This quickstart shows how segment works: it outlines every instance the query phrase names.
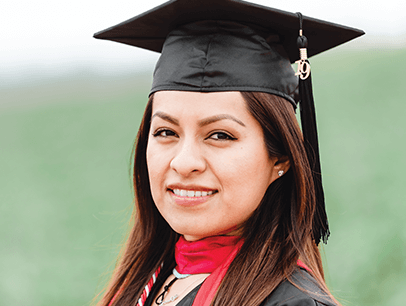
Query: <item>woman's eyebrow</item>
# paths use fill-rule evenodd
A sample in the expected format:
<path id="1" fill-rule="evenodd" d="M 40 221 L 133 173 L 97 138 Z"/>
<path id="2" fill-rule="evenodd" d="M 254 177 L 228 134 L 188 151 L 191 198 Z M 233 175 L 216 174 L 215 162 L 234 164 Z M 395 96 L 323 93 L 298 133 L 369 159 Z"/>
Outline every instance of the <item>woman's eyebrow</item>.
<path id="1" fill-rule="evenodd" d="M 171 116 L 161 111 L 157 111 L 151 118 L 151 121 L 156 116 L 175 125 L 179 126 L 179 121 Z"/>
<path id="2" fill-rule="evenodd" d="M 245 127 L 245 125 L 242 121 L 231 115 L 227 114 L 218 114 L 220 115 L 216 115 L 208 117 L 199 121 L 198 124 L 201 127 L 205 126 L 218 121 L 228 119 L 233 121 L 244 127 Z M 151 122 L 154 117 L 158 117 L 175 125 L 179 126 L 179 121 L 173 117 L 166 113 L 161 111 L 157 111 L 152 117 Z"/>
<path id="3" fill-rule="evenodd" d="M 240 120 L 231 115 L 227 114 L 221 114 L 213 116 L 200 120 L 198 123 L 199 126 L 202 127 L 210 124 L 221 120 L 228 119 L 234 121 L 244 127 L 245 127 L 245 124 Z"/>

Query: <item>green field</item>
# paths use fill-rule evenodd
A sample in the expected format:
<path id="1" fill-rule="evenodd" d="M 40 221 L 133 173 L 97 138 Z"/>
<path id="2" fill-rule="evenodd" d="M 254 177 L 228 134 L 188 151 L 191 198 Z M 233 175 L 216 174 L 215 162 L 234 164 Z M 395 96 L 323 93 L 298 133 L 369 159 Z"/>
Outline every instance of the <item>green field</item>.
<path id="1" fill-rule="evenodd" d="M 101 290 L 111 269 L 127 228 L 132 202 L 130 171 L 132 148 L 149 89 L 150 76 L 134 74 L 117 76 L 102 76 L 85 71 L 28 84 L 0 88 L 0 240 L 0 305 L 65 306 L 88 305 L 96 293 Z M 404 94 L 406 49 L 390 49 L 352 50 L 339 48 L 312 59 L 313 79 L 321 147 L 321 154 L 326 200 L 332 234 L 328 244 L 324 249 L 328 283 L 333 292 L 345 306 L 404 306 L 406 298 L 406 217 L 405 176 L 406 126 L 404 122 L 406 107 Z"/>

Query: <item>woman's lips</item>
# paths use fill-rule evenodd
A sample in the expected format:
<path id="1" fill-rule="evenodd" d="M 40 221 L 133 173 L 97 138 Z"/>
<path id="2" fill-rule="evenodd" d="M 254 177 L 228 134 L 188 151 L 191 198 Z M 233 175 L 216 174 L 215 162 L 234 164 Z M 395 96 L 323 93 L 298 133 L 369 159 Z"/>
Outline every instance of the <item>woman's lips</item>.
<path id="1" fill-rule="evenodd" d="M 172 190 L 175 195 L 182 197 L 202 197 L 213 194 L 216 191 L 211 190 L 211 191 L 190 190 L 180 189 L 174 189 Z"/>
<path id="2" fill-rule="evenodd" d="M 211 198 L 218 191 L 214 190 L 209 190 L 205 191 L 197 190 L 175 189 L 171 189 L 167 190 L 170 191 L 173 199 L 174 199 L 175 203 L 182 206 L 193 206 L 204 203 L 205 202 Z"/>

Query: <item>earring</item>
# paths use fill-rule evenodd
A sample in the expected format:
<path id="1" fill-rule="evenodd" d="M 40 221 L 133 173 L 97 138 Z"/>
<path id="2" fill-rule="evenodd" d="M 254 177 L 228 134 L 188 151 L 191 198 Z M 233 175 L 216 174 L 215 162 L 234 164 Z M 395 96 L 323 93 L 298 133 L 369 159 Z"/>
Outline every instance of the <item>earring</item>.
<path id="1" fill-rule="evenodd" d="M 279 172 L 278 170 L 278 175 L 281 177 L 284 173 L 283 169 L 282 171 L 281 169 Z"/>

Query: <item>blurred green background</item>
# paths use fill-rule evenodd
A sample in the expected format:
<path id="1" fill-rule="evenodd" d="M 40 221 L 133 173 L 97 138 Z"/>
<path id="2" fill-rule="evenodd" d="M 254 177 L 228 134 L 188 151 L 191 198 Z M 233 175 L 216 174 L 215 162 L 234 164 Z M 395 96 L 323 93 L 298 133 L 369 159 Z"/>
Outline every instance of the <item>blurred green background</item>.
<path id="1" fill-rule="evenodd" d="M 112 269 L 125 233 L 133 204 L 130 173 L 132 147 L 146 102 L 150 84 L 150 74 L 99 75 L 85 69 L 53 78 L 0 87 L 0 240 L 0 305 L 88 305 L 97 292 L 101 290 Z M 379 48 L 352 49 L 340 48 L 312 58 L 313 79 L 320 138 L 322 164 L 327 206 L 332 234 L 324 251 L 327 281 L 333 293 L 345 306 L 406 305 L 406 241 L 405 170 L 406 132 L 404 118 L 406 107 L 404 93 L 406 48 L 383 49 Z"/>

